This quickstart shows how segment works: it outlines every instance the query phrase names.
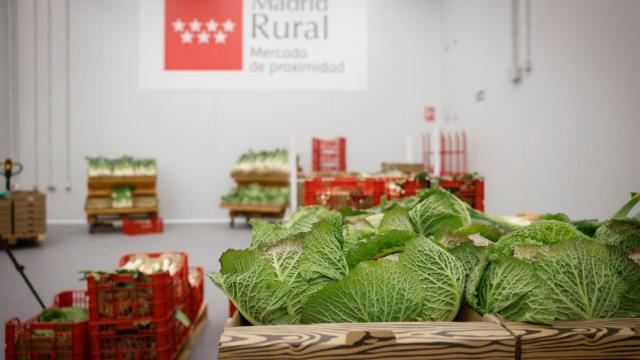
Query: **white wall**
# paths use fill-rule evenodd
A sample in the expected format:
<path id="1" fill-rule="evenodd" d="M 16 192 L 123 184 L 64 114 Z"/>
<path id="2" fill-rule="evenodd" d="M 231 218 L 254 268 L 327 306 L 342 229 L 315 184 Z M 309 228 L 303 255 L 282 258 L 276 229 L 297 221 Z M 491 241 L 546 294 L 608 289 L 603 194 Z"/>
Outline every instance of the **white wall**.
<path id="1" fill-rule="evenodd" d="M 9 157 L 10 151 L 10 120 L 9 107 L 10 99 L 9 92 L 10 88 L 9 81 L 10 68 L 9 37 L 9 9 L 7 0 L 0 0 L 0 160 L 4 161 L 5 157 Z M 4 182 L 2 182 L 0 189 L 4 191 Z"/>
<path id="2" fill-rule="evenodd" d="M 572 217 L 608 217 L 626 200 L 629 191 L 640 191 L 640 167 L 637 160 L 640 123 L 640 2 L 632 0 L 531 0 L 533 71 L 518 85 L 511 84 L 507 75 L 511 60 L 511 0 L 448 0 L 442 2 L 444 83 L 444 106 L 449 119 L 448 126 L 466 128 L 470 136 L 471 164 L 487 178 L 486 199 L 487 210 L 496 213 L 513 213 L 524 210 L 547 211 L 565 211 Z M 485 102 L 475 102 L 475 92 L 484 89 L 487 96 Z"/>
<path id="3" fill-rule="evenodd" d="M 129 0 L 71 0 L 71 109 L 72 191 L 68 194 L 64 189 L 64 4 L 64 0 L 52 0 L 54 4 L 54 66 L 53 129 L 55 142 L 53 182 L 59 189 L 49 195 L 49 220 L 82 220 L 86 190 L 86 155 L 118 156 L 124 154 L 156 157 L 159 162 L 159 189 L 162 215 L 169 219 L 203 219 L 224 218 L 227 214 L 218 208 L 219 198 L 234 184 L 228 174 L 237 157 L 249 148 L 264 149 L 288 146 L 290 136 L 295 135 L 300 148 L 302 165 L 309 170 L 311 136 L 327 137 L 344 136 L 348 137 L 348 168 L 359 170 L 378 170 L 381 161 L 403 161 L 406 135 L 414 136 L 415 151 L 414 159 L 419 159 L 418 145 L 419 134 L 425 130 L 422 114 L 424 106 L 433 102 L 435 90 L 434 2 L 419 0 L 385 1 L 369 1 L 369 90 L 360 92 L 280 91 L 144 91 L 138 90 L 137 77 L 137 2 Z M 19 180 L 23 187 L 33 187 L 35 161 L 33 76 L 32 1 L 20 1 L 20 20 L 21 94 L 20 149 L 26 170 Z M 40 14 L 39 101 L 39 140 L 46 143 L 47 125 L 46 81 L 46 2 L 41 2 Z M 47 147 L 40 144 L 38 185 L 43 190 L 48 183 Z"/>
<path id="4" fill-rule="evenodd" d="M 168 219 L 224 219 L 225 213 L 217 208 L 219 197 L 233 185 L 227 173 L 240 153 L 249 148 L 262 149 L 287 146 L 290 134 L 297 136 L 303 167 L 310 168 L 310 137 L 348 136 L 349 169 L 376 170 L 381 161 L 403 161 L 405 135 L 414 136 L 414 159 L 419 159 L 419 134 L 427 130 L 421 119 L 423 106 L 436 103 L 435 2 L 417 0 L 369 1 L 369 89 L 363 92 L 277 91 L 140 91 L 137 85 L 137 2 L 129 0 L 72 0 L 71 107 L 72 192 L 64 192 L 64 0 L 54 0 L 53 104 L 54 162 L 53 180 L 47 179 L 46 2 L 39 2 L 39 174 L 37 183 L 42 190 L 50 181 L 59 188 L 48 196 L 50 220 L 83 220 L 87 154 L 154 156 L 159 160 L 161 214 Z M 634 160 L 640 128 L 639 68 L 640 2 L 629 0 L 532 0 L 533 70 L 518 86 L 511 83 L 507 77 L 510 61 L 510 0 L 441 0 L 442 22 L 443 103 L 448 127 L 466 127 L 470 138 L 471 167 L 487 177 L 486 202 L 488 212 L 513 213 L 524 210 L 568 212 L 573 217 L 607 217 L 640 185 L 640 168 Z M 20 158 L 27 168 L 19 180 L 22 187 L 34 186 L 35 162 L 32 1 L 19 1 L 20 109 Z M 478 89 L 486 92 L 485 102 L 474 101 Z M 0 55 L 0 78 L 7 68 Z M 0 106 L 5 97 L 0 89 Z"/>

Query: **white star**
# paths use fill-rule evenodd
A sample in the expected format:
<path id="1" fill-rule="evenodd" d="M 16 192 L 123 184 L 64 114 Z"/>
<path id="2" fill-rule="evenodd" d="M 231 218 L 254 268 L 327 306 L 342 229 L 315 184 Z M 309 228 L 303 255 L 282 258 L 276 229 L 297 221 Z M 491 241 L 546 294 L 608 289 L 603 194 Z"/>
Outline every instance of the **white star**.
<path id="1" fill-rule="evenodd" d="M 224 33 L 220 31 L 215 34 L 215 43 L 218 44 L 224 44 L 226 40 L 227 35 Z"/>
<path id="2" fill-rule="evenodd" d="M 188 30 L 180 35 L 183 43 L 192 43 L 193 34 L 191 34 Z"/>
<path id="3" fill-rule="evenodd" d="M 227 19 L 223 24 L 224 31 L 229 32 L 233 32 L 235 27 L 235 23 L 233 22 L 229 19 Z"/>
<path id="4" fill-rule="evenodd" d="M 197 19 L 194 19 L 193 21 L 189 23 L 189 25 L 191 29 L 192 32 L 199 32 L 202 25 Z"/>
<path id="5" fill-rule="evenodd" d="M 209 33 L 202 31 L 204 32 L 199 33 L 198 36 L 198 42 L 201 44 L 208 43 L 209 41 L 210 36 Z"/>
<path id="6" fill-rule="evenodd" d="M 184 31 L 185 24 L 181 19 L 177 19 L 176 21 L 172 23 L 173 28 L 174 32 L 180 32 Z"/>
<path id="7" fill-rule="evenodd" d="M 207 26 L 208 31 L 213 32 L 215 32 L 216 31 L 219 24 L 213 19 L 212 19 L 206 23 L 206 28 Z"/>

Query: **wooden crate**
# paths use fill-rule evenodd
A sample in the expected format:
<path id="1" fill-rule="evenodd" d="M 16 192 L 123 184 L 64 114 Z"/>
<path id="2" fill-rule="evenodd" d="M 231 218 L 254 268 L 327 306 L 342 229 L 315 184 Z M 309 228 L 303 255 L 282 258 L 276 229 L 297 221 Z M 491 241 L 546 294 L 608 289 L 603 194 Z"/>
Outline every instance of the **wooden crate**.
<path id="1" fill-rule="evenodd" d="M 0 234 L 5 235 L 9 235 L 12 231 L 12 213 L 11 200 L 9 199 L 0 198 Z"/>
<path id="2" fill-rule="evenodd" d="M 516 355 L 516 339 L 498 323 L 481 318 L 477 315 L 460 319 L 467 321 L 451 322 L 366 323 L 350 324 L 286 325 L 278 326 L 244 326 L 238 312 L 226 324 L 221 336 L 219 346 L 219 356 L 220 360 L 265 358 L 282 359 L 363 359 L 380 358 L 427 359 L 514 359 Z"/>
<path id="3" fill-rule="evenodd" d="M 157 176 L 100 176 L 98 177 L 88 177 L 88 197 L 110 197 L 112 189 L 117 186 L 132 186 L 134 196 L 156 196 L 156 192 Z"/>
<path id="4" fill-rule="evenodd" d="M 640 359 L 640 319 L 608 319 L 584 321 L 560 321 L 552 326 L 506 321 L 498 316 L 490 315 L 481 316 L 464 304 L 455 322 L 411 323 L 331 324 L 275 326 L 249 326 L 237 311 L 228 321 L 220 338 L 219 349 L 220 359 L 246 359 L 264 356 L 281 359 L 364 359 L 375 358 L 432 359 L 586 359 Z"/>
<path id="5" fill-rule="evenodd" d="M 244 187 L 249 185 L 253 183 L 256 183 L 262 186 L 273 187 L 287 187 L 289 183 L 289 175 L 285 174 L 256 174 L 236 173 L 232 173 L 232 177 L 235 181 L 239 187 Z"/>
<path id="6" fill-rule="evenodd" d="M 30 191 L 16 191 L 11 194 L 13 206 L 13 232 L 16 234 L 37 234 L 46 232 L 46 198 L 44 194 Z"/>
<path id="7" fill-rule="evenodd" d="M 520 322 L 498 321 L 501 325 L 516 337 L 519 347 L 520 359 L 640 359 L 640 319 L 602 319 L 600 320 L 578 321 L 560 321 L 552 326 L 538 325 Z"/>
<path id="8" fill-rule="evenodd" d="M 12 232 L 9 238 L 15 241 L 22 239 L 36 239 L 42 242 L 46 237 L 46 195 L 35 191 L 15 191 L 11 193 L 12 219 Z"/>

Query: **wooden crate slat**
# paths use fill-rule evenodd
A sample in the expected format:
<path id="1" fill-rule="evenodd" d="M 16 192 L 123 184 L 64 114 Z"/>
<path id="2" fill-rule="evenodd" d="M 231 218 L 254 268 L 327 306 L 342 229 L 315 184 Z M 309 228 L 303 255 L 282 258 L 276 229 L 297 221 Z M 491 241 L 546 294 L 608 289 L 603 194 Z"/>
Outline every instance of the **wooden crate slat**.
<path id="1" fill-rule="evenodd" d="M 232 173 L 232 177 L 240 187 L 244 187 L 252 183 L 257 183 L 263 186 L 283 187 L 287 187 L 289 182 L 289 175 L 284 175 L 280 174 L 276 175 L 263 174 L 265 175 L 258 174 L 254 174 Z"/>
<path id="2" fill-rule="evenodd" d="M 640 319 L 604 319 L 600 320 L 578 321 L 560 321 L 552 326 L 537 325 L 519 322 L 502 322 L 503 326 L 518 338 L 520 346 L 521 359 L 609 359 L 640 359 Z"/>
<path id="3" fill-rule="evenodd" d="M 286 205 L 277 206 L 271 205 L 262 205 L 240 204 L 228 204 L 222 203 L 219 207 L 226 209 L 236 212 L 261 213 L 280 213 L 286 210 Z"/>
<path id="4" fill-rule="evenodd" d="M 105 188 L 103 189 L 89 189 L 88 192 L 87 197 L 111 197 L 111 188 Z M 155 188 L 134 188 L 132 194 L 134 196 L 156 196 L 157 192 Z"/>
<path id="5" fill-rule="evenodd" d="M 93 189 L 102 188 L 110 188 L 114 186 L 125 185 L 139 187 L 156 188 L 157 176 L 99 176 L 97 177 L 88 177 L 88 187 Z"/>

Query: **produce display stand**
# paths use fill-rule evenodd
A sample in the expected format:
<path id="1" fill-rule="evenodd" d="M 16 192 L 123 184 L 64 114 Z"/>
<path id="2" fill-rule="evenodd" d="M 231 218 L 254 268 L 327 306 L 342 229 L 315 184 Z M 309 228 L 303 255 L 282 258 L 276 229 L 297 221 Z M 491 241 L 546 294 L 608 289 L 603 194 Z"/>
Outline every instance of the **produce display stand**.
<path id="1" fill-rule="evenodd" d="M 248 221 L 252 218 L 283 218 L 287 207 L 286 205 L 274 205 L 230 204 L 222 203 L 219 207 L 229 210 L 230 222 L 231 227 L 235 227 L 235 218 L 239 216 L 244 216 Z"/>
<path id="2" fill-rule="evenodd" d="M 34 241 L 39 244 L 43 243 L 46 239 L 46 196 L 40 192 L 34 191 L 13 191 L 9 198 L 0 198 L 0 235 L 12 246 L 22 242 L 30 242 Z"/>
<path id="3" fill-rule="evenodd" d="M 85 208 L 88 223 L 90 228 L 90 232 L 94 232 L 104 227 L 112 228 L 112 221 L 116 220 L 120 220 L 126 217 L 141 216 L 150 218 L 158 216 L 157 193 L 156 188 L 157 176 L 96 176 L 88 178 L 88 183 L 87 204 Z M 131 186 L 133 190 L 134 204 L 136 197 L 156 197 L 155 206 L 134 207 L 122 208 L 107 207 L 103 208 L 91 208 L 88 205 L 91 200 L 106 200 L 110 199 L 112 189 L 118 186 Z"/>
<path id="4" fill-rule="evenodd" d="M 259 204 L 235 204 L 222 202 L 219 207 L 229 210 L 230 227 L 235 227 L 235 218 L 241 216 L 245 217 L 247 222 L 252 218 L 264 218 L 283 219 L 288 204 L 281 205 Z M 255 183 L 265 187 L 289 187 L 289 174 L 283 174 L 253 173 L 237 172 L 233 172 L 231 176 L 239 187 L 245 187 L 251 184 Z"/>
<path id="5" fill-rule="evenodd" d="M 491 359 L 640 359 L 640 319 L 609 319 L 582 321 L 559 321 L 552 326 L 506 321 L 495 315 L 481 316 L 464 305 L 458 318 L 453 322 L 368 323 L 264 326 L 250 326 L 237 311 L 227 322 L 220 338 L 219 355 L 220 360 L 235 360 L 265 357 L 284 359 L 364 359 L 368 358 Z"/>

